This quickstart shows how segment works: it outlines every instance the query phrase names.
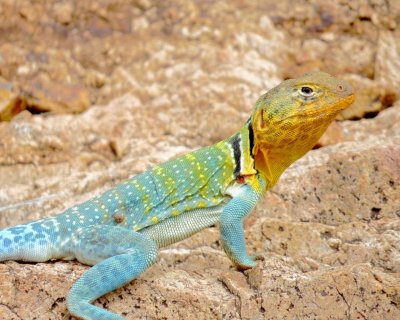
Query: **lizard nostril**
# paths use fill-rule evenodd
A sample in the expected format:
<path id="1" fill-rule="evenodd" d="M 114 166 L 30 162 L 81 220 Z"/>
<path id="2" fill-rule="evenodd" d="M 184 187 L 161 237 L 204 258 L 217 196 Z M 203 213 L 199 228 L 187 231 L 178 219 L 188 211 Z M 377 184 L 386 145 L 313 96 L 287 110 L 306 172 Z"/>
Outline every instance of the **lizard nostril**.
<path id="1" fill-rule="evenodd" d="M 342 85 L 338 85 L 337 88 L 338 91 L 343 91 L 344 89 Z"/>

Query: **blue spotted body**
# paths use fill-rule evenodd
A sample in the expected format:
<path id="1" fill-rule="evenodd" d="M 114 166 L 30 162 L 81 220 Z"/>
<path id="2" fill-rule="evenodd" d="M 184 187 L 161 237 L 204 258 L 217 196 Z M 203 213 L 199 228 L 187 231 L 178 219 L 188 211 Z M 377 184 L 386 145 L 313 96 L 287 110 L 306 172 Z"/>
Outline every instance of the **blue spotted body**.
<path id="1" fill-rule="evenodd" d="M 83 228 L 94 225 L 120 227 L 138 232 L 142 232 L 147 229 L 166 220 L 194 210 L 214 207 L 226 202 L 229 198 L 225 191 L 235 178 L 233 174 L 235 163 L 233 156 L 233 149 L 229 143 L 223 142 L 214 146 L 201 149 L 188 154 L 178 159 L 172 160 L 157 166 L 128 180 L 114 188 L 81 204 L 68 209 L 60 215 L 7 229 L 0 232 L 0 244 L 2 245 L 1 258 L 31 261 L 32 257 L 37 261 L 43 261 L 60 258 L 69 259 L 74 258 L 72 235 Z"/>
<path id="2" fill-rule="evenodd" d="M 255 259 L 246 253 L 242 221 L 252 210 L 264 192 L 275 183 L 285 168 L 311 148 L 339 110 L 351 103 L 352 92 L 347 84 L 323 73 L 314 73 L 295 80 L 286 81 L 260 98 L 250 119 L 240 131 L 226 140 L 159 165 L 79 205 L 68 209 L 60 215 L 5 229 L 0 231 L 0 261 L 13 260 L 40 262 L 56 259 L 76 259 L 91 266 L 72 287 L 67 299 L 67 305 L 71 314 L 83 319 L 121 320 L 125 318 L 91 304 L 99 297 L 124 285 L 137 277 L 156 260 L 158 249 L 183 239 L 214 224 L 219 224 L 223 248 L 234 264 L 242 269 L 255 267 Z M 276 120 L 279 125 L 292 125 L 295 120 L 306 125 L 313 119 L 314 134 L 307 135 L 307 139 L 302 138 L 305 130 L 269 130 L 269 121 Z M 310 90 L 324 93 L 316 96 L 316 101 L 310 98 Z M 302 89 L 307 84 L 307 95 L 303 96 Z M 335 88 L 340 88 L 341 93 L 334 92 Z M 285 104 L 281 103 L 283 97 L 287 100 Z M 328 95 L 331 100 L 324 102 Z M 312 111 L 309 117 L 307 109 Z M 288 154 L 283 153 L 288 148 Z"/>

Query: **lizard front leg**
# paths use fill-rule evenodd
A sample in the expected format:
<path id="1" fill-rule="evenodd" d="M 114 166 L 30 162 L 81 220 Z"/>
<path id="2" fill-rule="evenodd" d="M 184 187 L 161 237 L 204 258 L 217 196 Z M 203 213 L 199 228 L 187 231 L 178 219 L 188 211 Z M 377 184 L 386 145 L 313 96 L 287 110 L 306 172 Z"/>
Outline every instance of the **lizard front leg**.
<path id="1" fill-rule="evenodd" d="M 80 262 L 94 266 L 85 272 L 72 287 L 67 299 L 67 305 L 71 314 L 85 320 L 123 320 L 124 318 L 116 314 L 90 304 L 96 299 L 130 282 L 145 270 L 156 260 L 158 248 L 154 241 L 147 237 L 137 232 L 116 226 L 105 226 L 97 225 L 79 229 L 70 241 L 70 250 Z"/>
<path id="2" fill-rule="evenodd" d="M 253 267 L 256 265 L 255 258 L 248 255 L 246 251 L 243 226 L 243 220 L 254 208 L 257 202 L 264 192 L 266 183 L 260 176 L 252 176 L 245 179 L 247 183 L 240 185 L 237 184 L 226 191 L 232 196 L 232 198 L 225 207 L 220 217 L 220 225 L 221 241 L 224 249 L 228 256 L 239 269 L 248 269 Z"/>

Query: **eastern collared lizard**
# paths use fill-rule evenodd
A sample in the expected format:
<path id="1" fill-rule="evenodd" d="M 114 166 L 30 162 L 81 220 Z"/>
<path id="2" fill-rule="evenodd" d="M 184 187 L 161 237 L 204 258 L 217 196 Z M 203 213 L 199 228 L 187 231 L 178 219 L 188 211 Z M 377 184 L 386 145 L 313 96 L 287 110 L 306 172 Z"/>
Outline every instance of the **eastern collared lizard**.
<path id="1" fill-rule="evenodd" d="M 156 166 L 83 203 L 68 209 L 59 215 L 1 230 L 0 235 L 0 261 L 13 260 L 40 262 L 56 259 L 74 259 L 91 266 L 73 285 L 67 297 L 67 305 L 71 314 L 86 320 L 120 320 L 125 318 L 91 304 L 94 300 L 130 282 L 155 262 L 159 249 L 188 237 L 205 228 L 219 223 L 222 245 L 229 258 L 239 269 L 247 269 L 256 266 L 255 258 L 247 254 L 244 241 L 243 220 L 252 210 L 265 191 L 273 186 L 287 167 L 311 149 L 338 113 L 353 102 L 354 96 L 350 85 L 325 73 L 313 72 L 296 79 L 286 80 L 260 97 L 250 118 L 238 132 L 227 139 Z"/>

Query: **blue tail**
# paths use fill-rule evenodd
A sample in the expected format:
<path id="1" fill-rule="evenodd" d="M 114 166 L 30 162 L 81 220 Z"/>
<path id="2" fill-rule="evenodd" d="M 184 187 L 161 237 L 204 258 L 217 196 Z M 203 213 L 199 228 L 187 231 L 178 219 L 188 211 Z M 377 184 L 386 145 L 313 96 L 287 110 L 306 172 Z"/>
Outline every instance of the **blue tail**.
<path id="1" fill-rule="evenodd" d="M 15 260 L 37 262 L 43 262 L 60 256 L 60 251 L 59 226 L 56 220 L 52 218 L 37 221 L 0 230 L 0 261 L 11 260 Z"/>

